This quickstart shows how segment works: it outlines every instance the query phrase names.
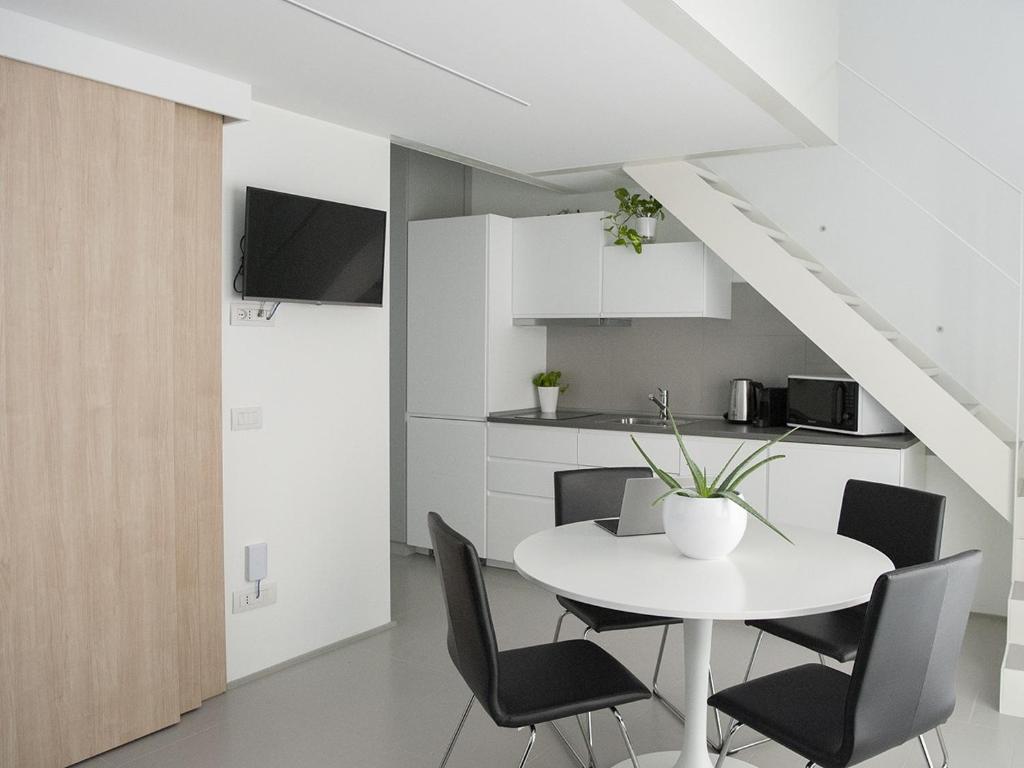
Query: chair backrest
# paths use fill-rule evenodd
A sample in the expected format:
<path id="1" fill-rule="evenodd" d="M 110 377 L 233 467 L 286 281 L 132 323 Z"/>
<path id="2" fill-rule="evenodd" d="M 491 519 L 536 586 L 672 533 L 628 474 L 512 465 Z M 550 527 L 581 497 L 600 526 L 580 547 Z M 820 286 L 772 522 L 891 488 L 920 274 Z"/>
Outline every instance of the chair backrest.
<path id="1" fill-rule="evenodd" d="M 619 516 L 627 479 L 653 477 L 653 471 L 647 467 L 616 467 L 558 471 L 554 473 L 555 526 L 578 522 Z"/>
<path id="2" fill-rule="evenodd" d="M 481 705 L 494 717 L 497 706 L 498 649 L 481 568 L 475 547 L 470 541 L 446 524 L 437 513 L 431 511 L 428 515 L 428 527 L 440 576 L 448 626 L 447 645 L 452 661 Z"/>
<path id="3" fill-rule="evenodd" d="M 942 534 L 945 503 L 943 496 L 903 487 L 860 480 L 849 480 L 845 487 L 837 533 L 873 546 L 891 559 L 897 569 L 934 561 L 939 557 Z"/>
<path id="4" fill-rule="evenodd" d="M 854 764 L 895 747 L 945 722 L 953 712 L 955 701 L 955 675 L 982 558 L 980 551 L 973 550 L 931 563 L 893 571 L 878 578 L 866 611 L 864 632 L 854 666 L 847 698 L 842 752 L 845 764 Z"/>

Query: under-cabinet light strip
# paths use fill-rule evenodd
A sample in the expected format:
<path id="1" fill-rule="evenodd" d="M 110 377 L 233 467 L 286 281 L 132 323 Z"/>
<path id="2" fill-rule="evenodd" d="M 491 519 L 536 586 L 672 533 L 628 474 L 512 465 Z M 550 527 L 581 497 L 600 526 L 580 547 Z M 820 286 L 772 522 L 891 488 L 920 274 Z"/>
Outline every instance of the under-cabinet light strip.
<path id="1" fill-rule="evenodd" d="M 281 0 L 283 2 L 394 50 L 428 65 L 524 106 L 529 107 L 530 103 L 509 93 L 401 46 L 296 0 Z"/>

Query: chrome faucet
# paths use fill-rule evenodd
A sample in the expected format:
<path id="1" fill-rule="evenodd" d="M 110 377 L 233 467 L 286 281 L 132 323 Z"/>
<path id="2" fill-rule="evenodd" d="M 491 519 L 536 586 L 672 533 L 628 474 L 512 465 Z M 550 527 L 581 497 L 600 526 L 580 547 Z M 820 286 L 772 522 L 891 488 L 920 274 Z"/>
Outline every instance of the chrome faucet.
<path id="1" fill-rule="evenodd" d="M 649 400 L 653 402 L 659 409 L 659 415 L 661 419 L 669 419 L 669 391 L 666 389 L 658 387 L 659 396 L 657 397 L 653 394 L 648 395 Z"/>

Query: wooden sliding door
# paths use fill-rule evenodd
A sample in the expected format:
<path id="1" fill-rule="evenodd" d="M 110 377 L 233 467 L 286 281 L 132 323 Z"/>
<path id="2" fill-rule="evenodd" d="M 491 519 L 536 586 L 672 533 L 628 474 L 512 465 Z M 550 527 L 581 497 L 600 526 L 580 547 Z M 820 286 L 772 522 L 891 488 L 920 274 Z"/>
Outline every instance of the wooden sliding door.
<path id="1" fill-rule="evenodd" d="M 181 713 L 223 688 L 224 662 L 220 484 L 220 118 L 139 94 L 0 58 L 0 766 L 65 766 L 175 722 Z"/>

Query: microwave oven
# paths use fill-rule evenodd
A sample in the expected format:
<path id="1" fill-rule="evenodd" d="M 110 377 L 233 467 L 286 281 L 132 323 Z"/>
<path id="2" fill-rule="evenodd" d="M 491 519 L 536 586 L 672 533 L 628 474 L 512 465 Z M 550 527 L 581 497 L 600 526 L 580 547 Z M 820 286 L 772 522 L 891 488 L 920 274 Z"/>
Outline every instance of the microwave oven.
<path id="1" fill-rule="evenodd" d="M 902 433 L 905 429 L 901 423 L 855 381 L 849 378 L 800 376 L 789 376 L 788 381 L 787 404 L 787 425 L 792 426 L 860 436 Z"/>

